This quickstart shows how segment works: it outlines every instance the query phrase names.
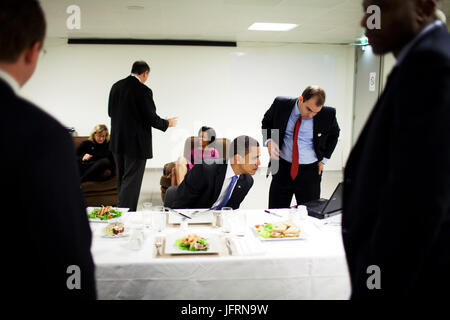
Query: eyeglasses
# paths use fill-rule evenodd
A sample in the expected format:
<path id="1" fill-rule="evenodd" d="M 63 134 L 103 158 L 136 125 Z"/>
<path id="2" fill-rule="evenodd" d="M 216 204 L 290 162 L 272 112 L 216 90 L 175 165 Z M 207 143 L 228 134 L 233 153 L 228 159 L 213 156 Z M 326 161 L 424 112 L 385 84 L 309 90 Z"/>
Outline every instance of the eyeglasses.
<path id="1" fill-rule="evenodd" d="M 41 58 L 47 54 L 47 50 L 43 48 L 42 48 L 39 54 L 39 58 Z"/>

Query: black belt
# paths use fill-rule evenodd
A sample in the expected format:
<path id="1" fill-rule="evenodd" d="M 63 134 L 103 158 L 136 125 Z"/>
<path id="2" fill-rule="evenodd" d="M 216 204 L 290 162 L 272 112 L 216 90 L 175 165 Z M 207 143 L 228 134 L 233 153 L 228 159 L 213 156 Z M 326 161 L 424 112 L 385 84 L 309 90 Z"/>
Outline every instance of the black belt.
<path id="1" fill-rule="evenodd" d="M 307 168 L 315 166 L 317 166 L 317 165 L 319 161 L 315 161 L 315 162 L 308 164 L 299 164 L 299 168 Z M 284 163 L 282 164 L 287 165 L 290 167 L 292 164 L 293 163 L 289 162 L 286 160 L 280 157 L 280 163 Z"/>

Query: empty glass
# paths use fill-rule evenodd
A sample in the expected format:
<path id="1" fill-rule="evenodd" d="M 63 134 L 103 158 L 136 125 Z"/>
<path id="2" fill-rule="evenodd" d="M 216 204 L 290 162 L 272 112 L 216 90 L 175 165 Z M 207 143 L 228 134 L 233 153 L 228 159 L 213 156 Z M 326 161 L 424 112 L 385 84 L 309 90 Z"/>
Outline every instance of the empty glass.
<path id="1" fill-rule="evenodd" d="M 234 216 L 236 231 L 236 235 L 240 236 L 244 236 L 246 234 L 247 226 L 247 216 L 245 212 L 240 210 L 237 210 L 234 215 L 235 217 Z"/>
<path id="2" fill-rule="evenodd" d="M 306 206 L 302 205 L 300 205 L 298 206 L 290 209 L 289 214 L 289 219 L 294 223 L 297 225 L 298 225 L 304 220 L 307 218 L 308 214 Z"/>
<path id="3" fill-rule="evenodd" d="M 143 205 L 143 209 L 142 213 L 143 219 L 143 224 L 148 228 L 151 226 L 152 222 L 152 212 L 153 206 L 151 202 L 144 202 Z"/>
<path id="4" fill-rule="evenodd" d="M 221 214 L 222 220 L 221 218 L 222 230 L 223 232 L 227 233 L 231 232 L 232 227 L 233 209 L 230 207 L 223 207 L 221 210 Z"/>
<path id="5" fill-rule="evenodd" d="M 151 212 L 152 218 L 152 226 L 155 231 L 160 232 L 165 228 L 166 210 L 163 206 L 156 206 L 154 207 L 153 207 Z"/>

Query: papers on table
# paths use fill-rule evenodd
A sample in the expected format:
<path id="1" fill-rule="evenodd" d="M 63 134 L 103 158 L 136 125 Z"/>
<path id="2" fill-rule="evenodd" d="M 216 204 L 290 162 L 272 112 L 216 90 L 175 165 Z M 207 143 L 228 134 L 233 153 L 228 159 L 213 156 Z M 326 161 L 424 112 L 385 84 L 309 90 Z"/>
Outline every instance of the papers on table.
<path id="1" fill-rule="evenodd" d="M 180 212 L 182 212 L 181 213 L 191 217 L 191 219 L 187 219 L 188 224 L 205 224 L 212 223 L 214 218 L 213 212 L 209 211 L 204 213 L 201 212 L 202 209 L 191 210 L 187 210 L 183 209 L 184 210 L 175 210 Z M 169 212 L 168 223 L 171 224 L 180 224 L 185 218 L 182 216 L 174 212 Z M 201 211 L 198 213 L 193 213 L 196 211 Z M 206 210 L 208 209 L 203 209 Z"/>

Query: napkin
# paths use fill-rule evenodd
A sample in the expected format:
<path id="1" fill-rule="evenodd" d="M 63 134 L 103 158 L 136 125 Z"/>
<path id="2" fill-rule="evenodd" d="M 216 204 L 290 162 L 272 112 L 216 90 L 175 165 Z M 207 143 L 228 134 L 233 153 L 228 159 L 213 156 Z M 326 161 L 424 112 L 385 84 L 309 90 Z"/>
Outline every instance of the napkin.
<path id="1" fill-rule="evenodd" d="M 234 243 L 239 255 L 246 256 L 252 256 L 265 254 L 266 251 L 260 241 L 252 236 L 246 236 L 244 237 L 234 237 L 233 240 Z"/>

